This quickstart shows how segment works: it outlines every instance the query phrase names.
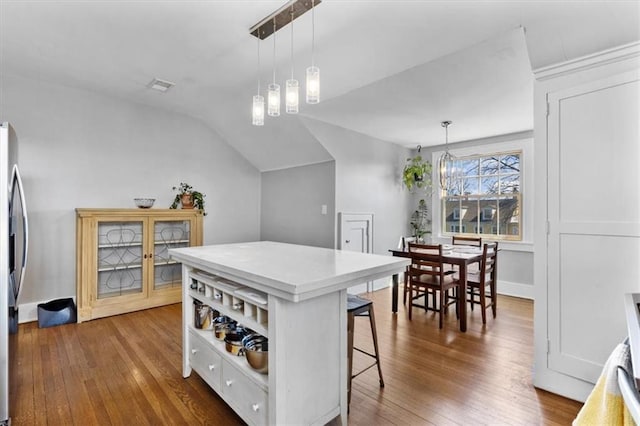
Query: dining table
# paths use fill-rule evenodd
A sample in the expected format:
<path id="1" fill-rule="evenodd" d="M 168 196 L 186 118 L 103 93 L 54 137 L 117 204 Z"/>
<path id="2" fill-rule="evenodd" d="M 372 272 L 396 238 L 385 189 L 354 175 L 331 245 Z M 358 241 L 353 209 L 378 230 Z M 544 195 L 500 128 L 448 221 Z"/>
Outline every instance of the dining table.
<path id="1" fill-rule="evenodd" d="M 478 247 L 459 245 L 454 246 L 448 245 L 443 245 L 443 250 L 442 261 L 445 263 L 458 266 L 460 291 L 458 291 L 460 313 L 459 327 L 461 332 L 466 332 L 467 326 L 466 301 L 467 287 L 467 270 L 469 265 L 480 262 L 482 258 L 482 249 Z M 397 279 L 394 279 L 392 285 L 392 312 L 397 314 L 398 308 L 398 302 L 399 284 Z M 408 250 L 396 249 L 389 249 L 393 256 L 410 258 L 411 256 Z M 433 254 L 435 261 L 438 255 Z"/>

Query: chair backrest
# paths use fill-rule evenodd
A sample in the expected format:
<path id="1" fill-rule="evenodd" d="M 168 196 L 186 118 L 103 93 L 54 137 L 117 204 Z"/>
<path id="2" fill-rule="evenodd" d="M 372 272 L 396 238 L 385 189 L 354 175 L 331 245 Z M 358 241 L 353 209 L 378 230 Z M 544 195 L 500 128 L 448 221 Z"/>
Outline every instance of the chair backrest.
<path id="1" fill-rule="evenodd" d="M 442 251 L 442 245 L 430 245 L 426 244 L 408 243 L 408 252 L 410 253 L 411 263 L 409 270 L 409 278 L 412 280 L 425 276 L 430 276 L 435 281 L 442 278 L 444 274 L 443 270 Z"/>
<path id="2" fill-rule="evenodd" d="M 406 251 L 409 243 L 413 243 L 417 240 L 416 239 L 415 237 L 409 237 L 401 236 L 401 237 L 398 244 L 398 249 L 404 251 Z"/>
<path id="3" fill-rule="evenodd" d="M 477 237 L 463 236 L 453 235 L 452 240 L 452 245 L 464 245 L 478 247 L 482 247 L 482 239 L 481 237 Z"/>
<path id="4" fill-rule="evenodd" d="M 493 242 L 491 243 L 485 243 L 483 250 L 483 256 L 481 261 L 480 276 L 481 284 L 487 284 L 492 281 L 495 282 L 496 280 L 497 262 L 498 242 Z"/>

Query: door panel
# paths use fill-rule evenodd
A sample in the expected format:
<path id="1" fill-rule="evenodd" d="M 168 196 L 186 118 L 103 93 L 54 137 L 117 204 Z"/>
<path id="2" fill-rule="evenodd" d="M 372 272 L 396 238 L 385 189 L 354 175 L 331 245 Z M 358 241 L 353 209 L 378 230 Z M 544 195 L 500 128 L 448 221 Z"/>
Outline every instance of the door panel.
<path id="1" fill-rule="evenodd" d="M 640 163 L 638 94 L 640 90 L 638 73 L 632 72 L 549 94 L 548 143 L 548 217 L 549 223 L 548 250 L 549 368 L 595 384 L 609 353 L 626 335 L 623 301 L 624 292 L 640 291 L 640 175 L 636 166 Z"/>

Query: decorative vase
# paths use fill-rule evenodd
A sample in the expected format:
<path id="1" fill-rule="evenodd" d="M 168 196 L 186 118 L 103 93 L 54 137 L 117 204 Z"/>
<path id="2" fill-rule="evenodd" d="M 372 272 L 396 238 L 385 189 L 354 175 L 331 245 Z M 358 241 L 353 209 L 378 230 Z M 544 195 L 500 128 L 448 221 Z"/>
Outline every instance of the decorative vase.
<path id="1" fill-rule="evenodd" d="M 181 204 L 183 209 L 194 209 L 193 196 L 191 193 L 184 193 L 182 194 L 181 195 Z"/>

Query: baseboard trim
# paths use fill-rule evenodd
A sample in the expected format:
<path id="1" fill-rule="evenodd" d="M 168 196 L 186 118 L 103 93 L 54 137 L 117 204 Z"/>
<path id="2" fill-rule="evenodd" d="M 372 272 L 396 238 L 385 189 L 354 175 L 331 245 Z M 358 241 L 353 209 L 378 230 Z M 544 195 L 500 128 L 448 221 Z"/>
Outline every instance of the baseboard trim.
<path id="1" fill-rule="evenodd" d="M 532 300 L 534 300 L 533 289 L 533 285 L 518 283 L 511 282 L 498 280 L 497 285 L 497 293 L 503 295 L 522 298 Z"/>

